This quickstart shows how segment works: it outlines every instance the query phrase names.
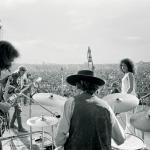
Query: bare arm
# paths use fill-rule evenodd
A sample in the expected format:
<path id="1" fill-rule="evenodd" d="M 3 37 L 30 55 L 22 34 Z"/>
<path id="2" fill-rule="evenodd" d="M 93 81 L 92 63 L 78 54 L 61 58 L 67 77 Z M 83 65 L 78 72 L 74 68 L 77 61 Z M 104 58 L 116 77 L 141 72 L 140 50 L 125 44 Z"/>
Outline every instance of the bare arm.
<path id="1" fill-rule="evenodd" d="M 127 92 L 129 95 L 133 90 L 133 86 L 134 82 L 133 84 L 134 78 L 134 77 L 132 73 L 129 73 L 129 77 L 128 75 L 129 79 L 128 77 L 129 81 L 129 88 Z"/>
<path id="2" fill-rule="evenodd" d="M 63 146 L 65 143 L 69 135 L 70 122 L 72 114 L 73 106 L 73 101 L 71 100 L 69 100 L 65 102 L 63 115 L 60 121 L 57 132 L 55 139 L 55 145 L 58 146 Z"/>
<path id="3" fill-rule="evenodd" d="M 116 144 L 120 145 L 120 144 L 124 143 L 125 139 L 125 134 L 123 129 L 116 117 L 111 108 L 109 108 L 110 114 L 111 114 L 112 126 L 112 138 L 115 140 Z"/>
<path id="4" fill-rule="evenodd" d="M 10 83 L 11 77 L 9 77 L 6 84 L 4 91 L 4 93 L 3 97 L 5 102 L 6 102 L 9 96 L 8 92 L 11 87 Z"/>

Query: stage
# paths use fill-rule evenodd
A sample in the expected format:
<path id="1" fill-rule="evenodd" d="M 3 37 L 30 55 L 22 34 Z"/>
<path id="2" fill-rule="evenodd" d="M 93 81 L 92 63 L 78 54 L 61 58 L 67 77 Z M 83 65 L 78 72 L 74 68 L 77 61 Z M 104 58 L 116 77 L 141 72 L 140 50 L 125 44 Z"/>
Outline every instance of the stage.
<path id="1" fill-rule="evenodd" d="M 12 136 L 12 138 L 5 140 L 2 142 L 3 146 L 3 150 L 29 150 L 30 148 L 30 135 L 20 136 L 25 133 L 18 132 L 17 130 L 13 130 L 11 129 L 7 131 L 4 132 L 6 133 L 2 136 L 5 138 L 6 137 Z M 35 150 L 40 150 L 40 146 L 41 146 L 40 142 L 35 142 L 36 139 L 40 139 L 42 132 L 41 134 L 42 129 L 37 127 L 32 127 L 32 132 L 34 132 L 32 139 L 32 149 Z M 51 114 L 42 108 L 38 105 L 32 104 L 32 117 L 38 117 L 42 115 L 46 115 L 47 116 L 51 115 Z M 26 125 L 28 124 L 26 123 L 29 118 L 29 105 L 22 107 L 22 115 L 23 125 L 29 132 L 30 130 L 30 126 Z M 45 140 L 45 144 L 43 145 L 47 146 L 51 145 L 51 127 L 45 127 L 44 130 L 46 132 L 45 134 L 45 138 L 48 140 Z M 144 144 L 145 144 L 147 149 L 150 149 L 150 132 L 145 132 L 144 135 Z M 57 113 L 61 114 L 62 111 L 59 107 L 59 109 L 54 106 L 53 107 L 49 106 L 46 107 L 46 108 L 53 112 L 57 112 Z M 11 116 L 13 112 L 13 108 L 11 108 L 10 113 Z M 54 126 L 54 134 L 56 131 L 56 126 Z M 141 108 L 139 108 L 139 111 L 141 111 Z M 21 137 L 16 137 L 18 135 Z M 36 132 L 37 130 L 37 133 L 34 133 Z M 148 106 L 147 109 L 149 108 Z"/>

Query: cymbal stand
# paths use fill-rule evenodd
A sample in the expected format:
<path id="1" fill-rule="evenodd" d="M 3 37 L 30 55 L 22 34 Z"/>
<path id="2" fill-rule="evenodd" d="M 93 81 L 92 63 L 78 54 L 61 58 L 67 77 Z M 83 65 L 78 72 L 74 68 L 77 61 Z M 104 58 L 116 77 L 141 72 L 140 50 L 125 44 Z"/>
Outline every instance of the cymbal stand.
<path id="1" fill-rule="evenodd" d="M 23 93 L 21 93 L 21 94 L 29 99 L 32 99 L 30 100 L 37 104 L 44 109 L 49 112 L 49 113 L 57 118 L 60 118 L 60 115 L 56 114 L 56 111 L 55 113 L 46 108 L 34 99 L 31 97 L 31 98 L 26 95 Z"/>
<path id="2" fill-rule="evenodd" d="M 42 127 L 42 138 L 41 149 L 44 150 L 44 127 Z M 44 121 L 44 117 L 43 114 L 41 118 L 42 120 L 43 121 Z"/>
<path id="3" fill-rule="evenodd" d="M 124 125 L 126 125 L 126 123 L 120 115 L 119 117 Z M 129 133 L 134 134 L 131 129 L 127 126 L 127 129 L 131 132 Z"/>
<path id="4" fill-rule="evenodd" d="M 52 124 L 51 128 L 52 132 L 52 150 L 54 149 L 54 129 Z"/>
<path id="5" fill-rule="evenodd" d="M 31 118 L 32 110 L 31 108 L 32 102 L 31 98 L 29 98 L 29 118 Z M 30 150 L 32 150 L 32 126 L 30 126 Z"/>
<path id="6" fill-rule="evenodd" d="M 54 116 L 58 118 L 60 118 L 60 115 L 54 113 L 49 110 L 43 106 L 38 102 L 31 97 L 28 96 L 23 93 L 21 93 L 23 96 L 29 99 L 30 99 L 30 112 L 29 110 L 30 117 L 31 119 L 31 107 L 32 101 L 39 105 L 40 106 Z M 53 125 L 51 126 L 52 132 L 52 150 L 54 149 L 54 145 L 53 147 L 54 143 L 54 132 Z M 30 127 L 30 150 L 32 150 L 32 127 Z M 44 139 L 44 130 L 42 127 L 42 149 L 44 145 L 43 137 Z"/>

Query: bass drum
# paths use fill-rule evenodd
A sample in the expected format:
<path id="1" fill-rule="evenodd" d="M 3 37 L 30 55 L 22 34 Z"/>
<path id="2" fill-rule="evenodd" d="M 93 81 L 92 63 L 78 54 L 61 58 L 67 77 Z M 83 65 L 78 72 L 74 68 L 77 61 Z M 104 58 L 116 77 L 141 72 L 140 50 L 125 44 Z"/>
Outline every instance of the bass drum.
<path id="1" fill-rule="evenodd" d="M 143 140 L 134 135 L 130 134 L 126 134 L 126 139 L 124 143 L 120 145 L 117 145 L 114 141 L 113 139 L 112 141 L 112 150 L 144 150 L 145 147 L 144 142 Z"/>

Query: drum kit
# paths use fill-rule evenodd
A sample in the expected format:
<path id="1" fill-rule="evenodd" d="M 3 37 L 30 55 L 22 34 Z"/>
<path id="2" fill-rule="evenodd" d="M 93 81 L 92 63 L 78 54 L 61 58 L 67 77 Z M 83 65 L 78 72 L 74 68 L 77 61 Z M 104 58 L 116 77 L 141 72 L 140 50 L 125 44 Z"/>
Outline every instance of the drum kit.
<path id="1" fill-rule="evenodd" d="M 103 98 L 111 107 L 115 113 L 121 113 L 126 112 L 131 110 L 137 106 L 138 106 L 139 102 L 139 99 L 135 96 L 130 94 L 126 94 L 116 93 L 115 94 L 111 94 L 104 97 Z"/>
<path id="2" fill-rule="evenodd" d="M 30 98 L 24 94 L 21 94 L 24 96 L 28 98 L 36 104 L 40 105 L 42 108 L 49 112 L 53 116 L 48 116 L 42 115 L 39 117 L 31 117 L 31 104 L 30 106 L 29 119 L 27 121 L 27 125 L 31 126 L 30 127 L 30 134 L 32 131 L 32 127 L 38 127 L 42 129 L 42 137 L 37 141 L 42 143 L 41 144 L 40 149 L 44 150 L 45 149 L 44 144 L 45 146 L 44 139 L 44 132 L 45 134 L 44 128 L 49 126 L 50 128 L 51 126 L 51 145 L 50 149 L 53 150 L 54 148 L 54 126 L 57 125 L 58 121 L 58 118 L 60 118 L 60 115 L 57 114 L 44 107 L 43 105 L 54 107 L 60 108 L 62 109 L 66 100 L 67 99 L 63 97 L 55 94 L 49 93 L 37 93 L 33 95 L 32 98 Z M 32 135 L 31 133 L 30 138 L 30 150 L 32 150 Z"/>
<path id="3" fill-rule="evenodd" d="M 66 98 L 55 94 L 49 93 L 35 93 L 37 94 L 33 95 L 33 98 L 34 100 L 42 105 L 50 106 L 55 107 L 56 107 L 62 110 L 64 106 L 64 104 L 66 100 Z"/>
<path id="4" fill-rule="evenodd" d="M 130 111 L 131 110 L 132 110 L 139 105 L 139 99 L 135 96 L 130 94 L 126 94 L 117 93 L 113 94 L 110 94 L 102 98 L 111 106 L 111 107 L 115 113 L 116 114 L 118 114 Z M 118 146 L 112 139 L 112 149 L 115 150 L 142 150 L 145 148 L 144 139 L 142 139 L 131 133 L 129 134 L 130 133 L 126 134 L 126 138 L 125 142 L 121 145 Z M 59 107 L 63 108 L 66 98 L 54 94 L 53 96 L 51 93 L 38 93 L 33 96 L 33 98 L 34 100 L 39 103 L 48 106 L 52 106 Z M 143 132 L 150 132 L 150 111 L 141 111 L 143 112 L 136 113 L 132 115 L 131 114 L 130 122 L 133 127 L 142 131 Z M 44 127 L 49 126 L 51 126 L 52 130 L 52 146 L 54 142 L 54 137 L 53 126 L 58 123 L 58 119 L 55 117 L 43 116 L 43 115 L 40 117 L 33 117 L 27 120 L 27 124 L 30 126 L 35 127 L 42 127 L 42 138 L 43 140 L 44 132 Z M 44 141 L 42 141 L 42 144 L 41 149 L 43 149 Z"/>
<path id="5" fill-rule="evenodd" d="M 57 124 L 58 123 L 58 119 L 55 117 L 46 116 L 42 115 L 41 117 L 33 117 L 27 120 L 27 124 L 32 127 L 38 127 L 42 128 L 42 136 L 40 142 L 41 140 L 41 145 L 40 149 L 44 150 L 45 149 L 44 146 L 44 127 L 46 127 L 51 126 L 52 136 L 52 147 L 51 149 L 53 150 L 54 148 L 54 131 L 53 126 Z"/>
<path id="6" fill-rule="evenodd" d="M 111 94 L 104 97 L 103 98 L 104 100 L 108 102 L 108 103 L 116 114 L 120 113 L 127 112 L 134 109 L 135 108 L 139 105 L 139 99 L 135 96 L 130 94 L 126 94 L 116 93 L 115 94 Z M 135 128 L 139 130 L 144 134 L 144 132 L 150 132 L 150 110 L 142 110 L 142 111 L 132 114 L 130 118 L 130 124 Z M 126 139 L 124 143 L 123 144 L 118 146 L 112 139 L 112 149 L 115 150 L 143 150 L 147 148 L 145 148 L 144 139 L 144 135 L 142 140 L 141 138 L 140 138 L 135 135 L 127 133 L 126 135 Z"/>

